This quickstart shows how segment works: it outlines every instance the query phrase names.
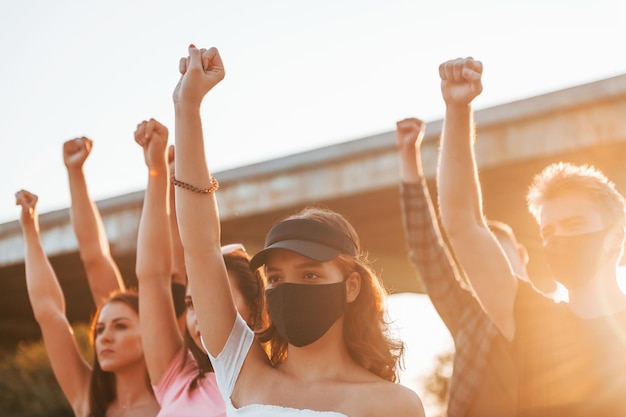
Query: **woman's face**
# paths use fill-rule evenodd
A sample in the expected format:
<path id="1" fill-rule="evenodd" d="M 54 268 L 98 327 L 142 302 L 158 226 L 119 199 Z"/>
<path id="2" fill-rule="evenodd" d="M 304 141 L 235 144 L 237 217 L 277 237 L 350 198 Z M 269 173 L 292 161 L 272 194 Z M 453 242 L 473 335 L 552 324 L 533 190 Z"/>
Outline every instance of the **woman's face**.
<path id="1" fill-rule="evenodd" d="M 242 318 L 247 322 L 251 315 L 251 309 L 245 298 L 239 289 L 237 282 L 237 279 L 234 273 L 229 270 L 227 275 L 229 276 L 232 295 L 237 309 Z"/>
<path id="2" fill-rule="evenodd" d="M 185 297 L 186 311 L 186 319 L 187 329 L 192 339 L 196 345 L 201 350 L 206 353 L 206 351 L 203 346 L 201 342 L 201 335 L 198 324 L 195 310 L 191 295 L 191 286 L 189 282 L 187 285 Z"/>
<path id="3" fill-rule="evenodd" d="M 98 361 L 102 370 L 109 372 L 115 372 L 129 366 L 134 365 L 144 360 L 141 339 L 138 314 L 129 306 L 122 302 L 109 302 L 102 307 L 95 328 L 95 348 Z"/>

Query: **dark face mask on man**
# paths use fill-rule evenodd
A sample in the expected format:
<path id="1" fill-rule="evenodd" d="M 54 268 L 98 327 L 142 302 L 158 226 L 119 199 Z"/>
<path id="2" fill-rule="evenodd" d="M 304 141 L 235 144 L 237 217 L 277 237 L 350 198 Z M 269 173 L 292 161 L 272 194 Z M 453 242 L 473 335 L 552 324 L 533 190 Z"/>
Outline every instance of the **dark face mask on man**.
<path id="1" fill-rule="evenodd" d="M 336 283 L 319 285 L 309 284 L 284 283 L 266 291 L 266 299 L 268 311 L 272 321 L 281 337 L 290 344 L 297 347 L 302 347 L 310 344 L 321 338 L 340 317 L 344 314 L 346 305 L 346 290 L 345 281 Z"/>
<path id="2" fill-rule="evenodd" d="M 580 288 L 590 281 L 597 273 L 606 258 L 602 256 L 604 251 L 604 241 L 608 233 L 608 228 L 598 231 L 584 234 L 564 236 L 552 236 L 544 246 L 550 268 L 555 279 L 560 282 L 568 289 L 573 290 Z"/>

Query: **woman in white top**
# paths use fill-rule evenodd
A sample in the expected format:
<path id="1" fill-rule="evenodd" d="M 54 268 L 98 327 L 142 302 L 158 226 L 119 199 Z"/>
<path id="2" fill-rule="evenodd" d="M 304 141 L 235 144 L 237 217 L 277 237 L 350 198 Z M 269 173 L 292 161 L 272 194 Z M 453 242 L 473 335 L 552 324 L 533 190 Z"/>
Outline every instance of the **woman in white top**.
<path id="1" fill-rule="evenodd" d="M 264 263 L 268 281 L 267 303 L 274 327 L 265 336 L 271 341 L 271 360 L 237 312 L 220 248 L 220 221 L 214 193 L 219 185 L 209 172 L 205 155 L 200 108 L 205 94 L 224 78 L 224 69 L 220 55 L 215 48 L 199 49 L 190 44 L 189 56 L 180 60 L 181 78 L 174 91 L 176 152 L 176 210 L 197 317 L 204 343 L 212 358 L 218 383 L 226 402 L 227 415 L 274 416 L 423 416 L 423 407 L 416 393 L 394 382 L 398 354 L 396 345 L 386 339 L 383 317 L 383 290 L 375 276 L 361 261 L 362 254 L 355 233 L 343 217 L 331 212 L 317 216 L 304 215 L 276 225 L 269 234 L 265 250 L 253 258 L 254 267 Z M 298 333 L 299 324 L 291 321 L 291 317 L 310 321 L 313 332 Z M 363 311 L 373 312 L 374 319 L 364 326 L 354 326 Z M 306 317 L 309 308 L 315 310 L 314 317 Z M 293 316 L 282 314 L 297 311 Z M 383 341 L 383 350 L 376 340 Z"/>

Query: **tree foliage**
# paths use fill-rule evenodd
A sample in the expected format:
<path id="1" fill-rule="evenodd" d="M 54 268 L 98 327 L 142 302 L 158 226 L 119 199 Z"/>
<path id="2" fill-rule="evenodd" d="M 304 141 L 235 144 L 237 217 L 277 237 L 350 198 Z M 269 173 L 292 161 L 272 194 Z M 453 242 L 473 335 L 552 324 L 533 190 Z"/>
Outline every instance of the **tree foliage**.
<path id="1" fill-rule="evenodd" d="M 35 342 L 24 342 L 19 344 L 14 352 L 3 354 L 0 363 L 0 417 L 72 417 L 73 413 L 56 380 L 52 371 L 43 341 L 39 340 Z M 78 324 L 73 327 L 79 347 L 88 362 L 92 363 L 93 354 L 89 334 L 89 326 L 85 324 Z"/>
<path id="2" fill-rule="evenodd" d="M 449 397 L 450 385 L 450 381 L 452 373 L 454 355 L 454 351 L 447 351 L 438 355 L 436 359 L 437 362 L 433 371 L 426 379 L 424 385 L 426 390 L 426 394 L 429 400 L 436 404 L 437 408 L 442 410 L 441 416 L 445 416 Z"/>

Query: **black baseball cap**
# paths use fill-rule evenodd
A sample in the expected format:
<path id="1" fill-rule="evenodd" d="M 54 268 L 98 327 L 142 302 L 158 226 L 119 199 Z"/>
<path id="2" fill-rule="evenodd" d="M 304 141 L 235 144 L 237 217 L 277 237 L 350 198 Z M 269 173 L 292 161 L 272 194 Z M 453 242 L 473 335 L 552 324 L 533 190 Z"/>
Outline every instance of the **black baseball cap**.
<path id="1" fill-rule="evenodd" d="M 313 260 L 323 262 L 331 260 L 343 253 L 354 256 L 358 256 L 358 247 L 352 239 L 338 230 L 324 223 L 309 219 L 292 219 L 279 222 L 271 229 L 266 238 L 264 249 L 253 256 L 250 262 L 250 267 L 254 270 L 265 264 L 269 252 L 275 249 L 284 249 L 297 253 Z"/>

